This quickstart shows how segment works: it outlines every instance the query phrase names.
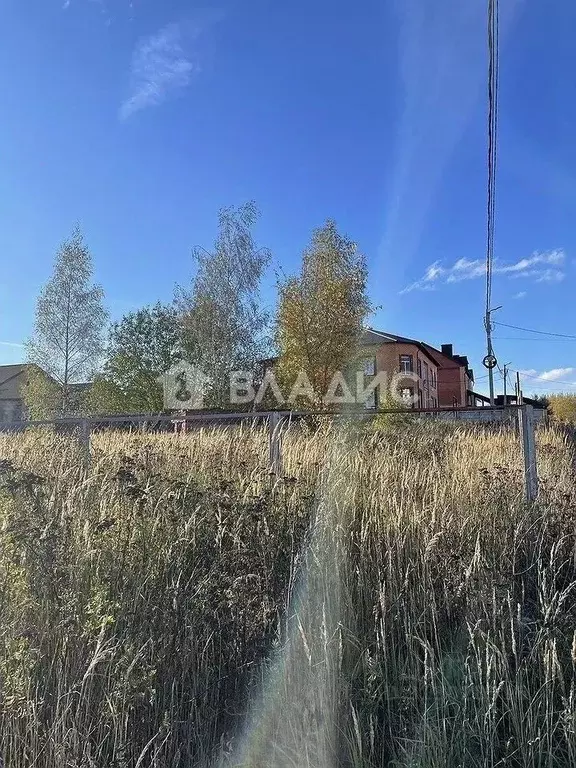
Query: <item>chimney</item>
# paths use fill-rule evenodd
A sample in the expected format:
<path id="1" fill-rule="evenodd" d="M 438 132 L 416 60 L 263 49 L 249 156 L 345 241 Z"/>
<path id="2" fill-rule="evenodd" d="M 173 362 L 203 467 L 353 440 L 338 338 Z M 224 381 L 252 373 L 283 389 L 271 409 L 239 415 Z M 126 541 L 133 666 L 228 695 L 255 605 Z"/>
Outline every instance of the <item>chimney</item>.
<path id="1" fill-rule="evenodd" d="M 445 356 L 452 357 L 453 355 L 453 345 L 451 344 L 442 344 L 441 348 L 442 354 L 447 355 Z"/>

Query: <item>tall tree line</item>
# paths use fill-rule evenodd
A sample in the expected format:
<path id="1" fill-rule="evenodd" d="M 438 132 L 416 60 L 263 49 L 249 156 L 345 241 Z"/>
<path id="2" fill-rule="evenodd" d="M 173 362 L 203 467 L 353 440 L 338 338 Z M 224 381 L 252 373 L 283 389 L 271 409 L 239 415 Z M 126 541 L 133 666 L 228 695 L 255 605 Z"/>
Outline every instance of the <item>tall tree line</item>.
<path id="1" fill-rule="evenodd" d="M 258 247 L 253 232 L 260 216 L 254 202 L 220 210 L 216 235 L 212 248 L 196 247 L 192 253 L 194 276 L 189 285 L 179 287 L 171 304 L 158 303 L 130 312 L 109 327 L 106 341 L 104 336 L 107 319 L 102 288 L 93 282 L 92 258 L 78 227 L 57 252 L 53 274 L 38 299 L 34 330 L 28 346 L 28 382 L 25 398 L 31 417 L 43 418 L 80 412 L 107 413 L 159 412 L 163 409 L 162 376 L 181 356 L 207 374 L 206 406 L 230 408 L 229 378 L 234 370 L 256 371 L 260 360 L 277 355 L 276 376 L 289 389 L 291 381 L 303 372 L 320 398 L 334 372 L 342 367 L 353 349 L 370 306 L 366 292 L 367 271 L 365 259 L 332 220 L 313 232 L 310 244 L 304 249 L 297 273 L 279 280 L 277 309 L 274 315 L 261 304 L 261 285 L 272 260 L 270 250 Z M 79 385 L 90 381 L 89 392 Z"/>

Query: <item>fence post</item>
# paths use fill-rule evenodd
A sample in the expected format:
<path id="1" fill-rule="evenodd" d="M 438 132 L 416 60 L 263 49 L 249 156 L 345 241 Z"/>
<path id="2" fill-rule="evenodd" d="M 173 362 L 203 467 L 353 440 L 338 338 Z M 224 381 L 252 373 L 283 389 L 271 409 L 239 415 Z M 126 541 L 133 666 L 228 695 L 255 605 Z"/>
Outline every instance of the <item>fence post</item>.
<path id="1" fill-rule="evenodd" d="M 282 471 L 281 441 L 280 428 L 281 416 L 276 412 L 271 412 L 269 418 L 269 458 L 271 470 L 277 477 L 281 475 Z"/>
<path id="2" fill-rule="evenodd" d="M 85 467 L 88 467 L 90 463 L 90 423 L 88 419 L 84 418 L 81 422 L 80 442 L 83 451 L 84 459 L 84 463 Z"/>
<path id="3" fill-rule="evenodd" d="M 534 502 L 538 495 L 538 481 L 537 464 L 535 440 L 535 429 L 533 413 L 533 406 L 529 405 L 523 405 L 518 408 L 519 425 L 522 444 L 524 464 L 525 484 L 525 495 L 528 502 Z"/>

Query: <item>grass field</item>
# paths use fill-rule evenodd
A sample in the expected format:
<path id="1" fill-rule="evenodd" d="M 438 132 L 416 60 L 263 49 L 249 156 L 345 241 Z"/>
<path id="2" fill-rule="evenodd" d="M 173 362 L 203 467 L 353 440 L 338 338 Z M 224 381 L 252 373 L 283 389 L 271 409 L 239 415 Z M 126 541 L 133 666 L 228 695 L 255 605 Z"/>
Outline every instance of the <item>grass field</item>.
<path id="1" fill-rule="evenodd" d="M 284 438 L 284 478 L 273 478 L 267 468 L 267 434 L 259 429 L 206 430 L 182 436 L 106 432 L 94 435 L 92 463 L 86 470 L 76 440 L 42 431 L 0 437 L 0 750 L 7 768 L 177 768 L 226 764 L 246 768 L 409 766 L 413 768 L 576 766 L 576 456 L 571 436 L 549 429 L 538 434 L 541 501 L 529 508 L 524 504 L 519 440 L 514 433 L 459 426 L 400 423 L 372 432 L 338 433 L 327 428 L 291 431 Z"/>

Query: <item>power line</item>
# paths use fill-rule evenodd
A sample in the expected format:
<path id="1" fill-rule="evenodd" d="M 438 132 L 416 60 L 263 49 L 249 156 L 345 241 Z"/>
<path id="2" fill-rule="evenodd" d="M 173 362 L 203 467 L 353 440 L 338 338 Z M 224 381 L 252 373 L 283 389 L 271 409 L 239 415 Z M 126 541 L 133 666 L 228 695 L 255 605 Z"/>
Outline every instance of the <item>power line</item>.
<path id="1" fill-rule="evenodd" d="M 493 336 L 492 338 L 495 340 L 518 341 L 533 342 L 546 342 L 544 343 L 557 342 L 561 343 L 564 342 L 569 342 L 572 340 L 569 338 L 542 338 L 520 337 L 503 337 Z"/>
<path id="2" fill-rule="evenodd" d="M 528 388 L 541 391 L 544 393 L 554 394 L 558 392 L 558 389 L 553 387 L 542 384 L 534 383 L 531 381 L 526 383 Z M 565 387 L 574 387 L 574 384 L 564 384 Z M 574 390 L 570 388 L 570 393 L 574 392 Z M 551 384 L 555 384 L 557 382 L 551 382 Z M 557 383 L 563 384 L 563 382 L 559 382 Z"/>
<path id="3" fill-rule="evenodd" d="M 507 372 L 507 376 L 508 382 L 511 388 L 511 390 L 514 390 L 515 388 L 515 384 L 512 380 L 510 376 L 509 372 Z"/>
<path id="4" fill-rule="evenodd" d="M 525 328 L 513 325 L 505 324 L 506 323 L 495 322 L 494 324 L 499 326 L 532 333 L 568 339 L 576 339 L 576 335 L 564 334 L 558 333 L 548 332 L 532 329 Z"/>
<path id="5" fill-rule="evenodd" d="M 558 380 L 551 380 L 535 375 L 522 371 L 513 371 L 521 374 L 521 376 L 545 382 L 549 385 L 562 384 L 569 386 L 576 386 L 576 382 L 569 382 Z M 509 370 L 514 370 L 513 368 Z"/>
<path id="6" fill-rule="evenodd" d="M 491 339 L 492 323 L 491 319 L 492 305 L 492 278 L 494 255 L 495 212 L 497 155 L 498 109 L 499 37 L 499 0 L 488 0 L 488 156 L 487 214 L 486 245 L 486 288 L 484 324 L 486 333 L 487 351 L 487 359 L 495 357 Z M 494 406 L 494 384 L 492 368 L 489 368 L 490 403 Z"/>
<path id="7" fill-rule="evenodd" d="M 487 242 L 486 265 L 486 313 L 489 317 L 492 298 L 492 271 L 494 251 L 496 175 L 497 157 L 498 94 L 498 0 L 488 0 L 488 49 L 489 59 L 488 82 L 488 185 L 487 208 Z"/>

